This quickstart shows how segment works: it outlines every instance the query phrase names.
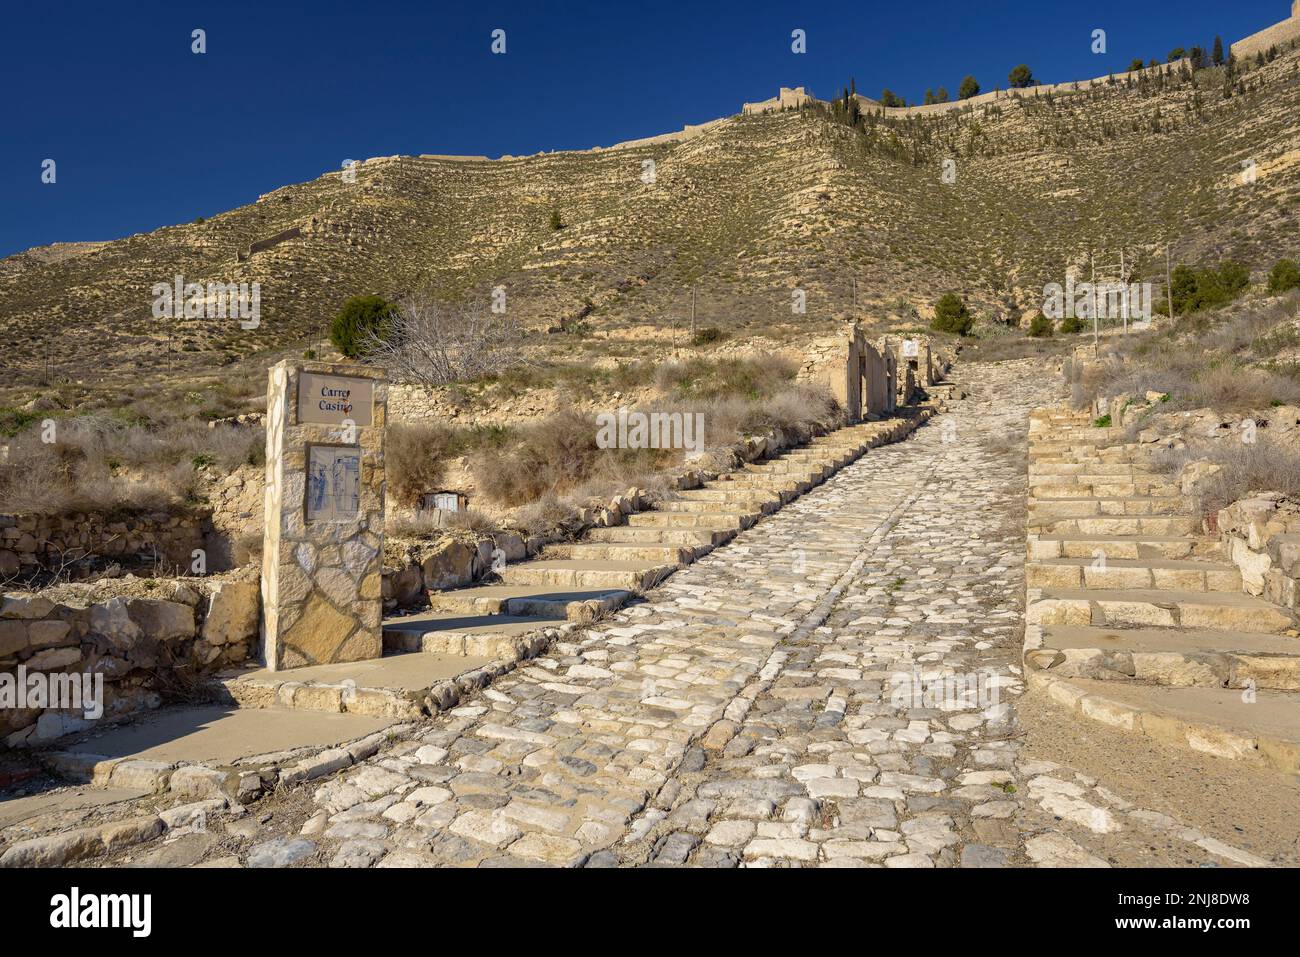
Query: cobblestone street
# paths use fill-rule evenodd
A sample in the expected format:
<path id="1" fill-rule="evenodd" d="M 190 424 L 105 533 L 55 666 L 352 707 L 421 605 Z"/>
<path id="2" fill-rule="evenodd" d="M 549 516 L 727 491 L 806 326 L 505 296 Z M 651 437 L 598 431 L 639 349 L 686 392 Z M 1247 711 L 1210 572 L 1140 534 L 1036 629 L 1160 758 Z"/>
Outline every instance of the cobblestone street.
<path id="1" fill-rule="evenodd" d="M 645 600 L 508 674 L 462 706 L 403 735 L 362 765 L 293 790 L 281 810 L 255 828 L 251 819 L 218 825 L 252 840 L 246 856 L 208 857 L 208 863 L 261 866 L 319 862 L 340 866 L 877 866 L 894 867 L 1146 864 L 1263 864 L 1264 860 L 1122 799 L 1114 785 L 1041 758 L 1021 756 L 1019 713 L 1026 412 L 1053 397 L 1033 362 L 963 367 L 968 397 L 904 442 L 875 449 L 833 478 L 653 590 Z"/>

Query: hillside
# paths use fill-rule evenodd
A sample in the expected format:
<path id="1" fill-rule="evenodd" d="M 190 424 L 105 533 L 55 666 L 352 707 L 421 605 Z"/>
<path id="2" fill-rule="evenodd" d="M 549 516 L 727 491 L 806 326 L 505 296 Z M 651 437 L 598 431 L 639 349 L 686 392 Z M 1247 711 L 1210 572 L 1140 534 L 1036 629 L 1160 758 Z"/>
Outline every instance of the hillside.
<path id="1" fill-rule="evenodd" d="M 206 220 L 105 243 L 59 244 L 0 260 L 0 314 L 7 382 L 32 383 L 43 375 L 109 381 L 164 367 L 199 369 L 320 338 L 341 301 L 361 291 L 395 295 L 428 283 L 444 298 L 487 301 L 491 287 L 504 285 L 512 312 L 538 331 L 579 320 L 592 329 L 611 331 L 688 323 L 693 285 L 701 323 L 756 334 L 810 330 L 850 310 L 853 280 L 866 316 L 906 315 L 949 289 L 963 292 L 984 309 L 1009 315 L 1039 306 L 1043 284 L 1063 280 L 1067 263 L 1085 263 L 1090 248 L 1135 256 L 1140 274 L 1164 277 L 1163 244 L 1170 241 L 1176 263 L 1235 257 L 1259 271 L 1297 249 L 1297 187 L 1300 183 L 1300 53 L 1291 48 L 1266 65 L 1250 67 L 1226 97 L 1222 67 L 1033 100 L 1008 101 L 933 117 L 866 121 L 853 130 L 824 107 L 731 117 L 689 138 L 493 161 L 423 157 L 376 158 L 359 166 L 353 183 L 337 172 L 269 193 L 254 203 Z M 151 287 L 179 275 L 189 282 L 260 282 L 261 326 L 247 332 L 232 320 L 154 320 Z M 791 292 L 807 292 L 807 315 L 791 313 Z M 956 158 L 956 183 L 940 182 L 941 162 Z M 1242 162 L 1254 159 L 1257 182 L 1242 184 Z M 655 182 L 643 182 L 644 160 L 655 161 Z M 558 210 L 565 226 L 552 230 L 551 213 Z"/>

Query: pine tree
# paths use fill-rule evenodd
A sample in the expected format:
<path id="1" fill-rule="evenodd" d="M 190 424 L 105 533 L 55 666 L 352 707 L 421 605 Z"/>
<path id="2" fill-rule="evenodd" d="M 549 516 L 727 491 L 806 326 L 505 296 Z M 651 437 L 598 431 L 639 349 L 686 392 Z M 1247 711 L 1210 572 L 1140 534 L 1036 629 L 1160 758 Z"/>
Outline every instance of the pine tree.
<path id="1" fill-rule="evenodd" d="M 1009 75 L 1009 85 L 1013 88 L 1027 88 L 1035 85 L 1035 81 L 1033 77 L 1032 72 L 1026 64 L 1021 64 L 1013 69 Z"/>
<path id="2" fill-rule="evenodd" d="M 979 94 L 980 90 L 980 86 L 976 79 L 971 75 L 967 75 L 963 80 L 960 86 L 958 95 L 961 100 L 969 99 Z"/>
<path id="3" fill-rule="evenodd" d="M 1213 46 L 1212 61 L 1214 66 L 1221 66 L 1225 61 L 1222 38 L 1216 35 Z"/>

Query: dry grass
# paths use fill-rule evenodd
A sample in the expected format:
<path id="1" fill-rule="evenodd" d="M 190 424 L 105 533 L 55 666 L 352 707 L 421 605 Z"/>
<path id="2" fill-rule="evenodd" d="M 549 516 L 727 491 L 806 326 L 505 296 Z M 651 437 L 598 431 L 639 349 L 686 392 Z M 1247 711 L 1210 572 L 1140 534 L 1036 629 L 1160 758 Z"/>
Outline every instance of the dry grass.
<path id="1" fill-rule="evenodd" d="M 1300 342 L 1300 294 L 1292 294 L 1277 300 L 1246 303 L 1181 319 L 1171 328 L 1107 339 L 1100 361 L 1083 365 L 1066 362 L 1065 373 L 1075 407 L 1082 408 L 1102 396 L 1132 395 L 1141 397 L 1149 390 L 1169 394 L 1167 412 L 1208 407 L 1224 413 L 1248 413 L 1281 404 L 1300 404 L 1300 383 L 1293 366 L 1280 358 Z"/>
<path id="2" fill-rule="evenodd" d="M 1187 464 L 1194 461 L 1210 461 L 1220 466 L 1221 470 L 1205 482 L 1198 496 L 1202 514 L 1212 514 L 1240 499 L 1258 492 L 1278 492 L 1300 502 L 1300 451 L 1266 437 L 1260 437 L 1258 441 L 1251 443 L 1227 440 L 1156 453 L 1152 460 L 1155 467 L 1174 476 L 1178 475 Z"/>
<path id="3" fill-rule="evenodd" d="M 110 511 L 151 511 L 196 501 L 202 481 L 201 469 L 226 473 L 242 464 L 260 462 L 264 453 L 264 432 L 259 428 L 225 426 L 209 429 L 205 423 L 193 420 L 151 425 L 133 424 L 103 413 L 54 420 L 51 432 L 44 429 L 39 421 L 20 431 L 10 440 L 8 458 L 0 468 L 0 511 L 49 514 L 77 510 Z"/>
<path id="4" fill-rule="evenodd" d="M 385 463 L 387 488 L 395 503 L 405 507 L 416 507 L 422 495 L 436 490 L 443 484 L 447 460 L 462 443 L 456 429 L 445 425 L 434 423 L 398 423 L 388 428 L 385 440 Z"/>
<path id="5" fill-rule="evenodd" d="M 773 396 L 792 382 L 797 372 L 795 364 L 781 356 L 766 356 L 757 358 L 743 357 L 714 360 L 699 358 L 664 363 L 655 370 L 654 383 L 669 398 L 695 401 L 728 398 L 741 398 L 753 401 Z"/>
<path id="6" fill-rule="evenodd" d="M 477 489 L 491 501 L 504 506 L 518 506 L 542 497 L 546 493 L 571 493 L 581 484 L 600 479 L 635 484 L 635 478 L 665 468 L 677 454 L 672 451 L 659 449 L 600 449 L 597 444 L 597 426 L 593 417 L 573 410 L 564 410 L 522 430 L 515 440 L 500 448 L 482 449 L 471 455 L 470 466 Z"/>

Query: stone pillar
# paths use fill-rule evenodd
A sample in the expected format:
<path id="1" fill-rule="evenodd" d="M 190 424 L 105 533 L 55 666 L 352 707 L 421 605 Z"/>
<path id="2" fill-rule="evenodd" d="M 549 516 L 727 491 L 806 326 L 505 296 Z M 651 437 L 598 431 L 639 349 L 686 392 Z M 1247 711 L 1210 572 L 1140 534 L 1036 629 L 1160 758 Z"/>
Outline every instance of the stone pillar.
<path id="1" fill-rule="evenodd" d="M 897 370 L 898 366 L 896 353 L 886 342 L 882 347 L 881 352 L 884 368 L 884 380 L 882 384 L 884 411 L 886 415 L 893 415 L 897 408 Z"/>
<path id="2" fill-rule="evenodd" d="M 381 656 L 381 594 L 385 491 L 384 436 L 387 413 L 387 384 L 384 370 L 350 364 L 304 363 L 285 360 L 270 368 L 266 423 L 266 482 L 262 580 L 262 647 L 267 667 L 272 671 L 314 664 L 364 660 Z"/>

